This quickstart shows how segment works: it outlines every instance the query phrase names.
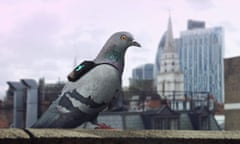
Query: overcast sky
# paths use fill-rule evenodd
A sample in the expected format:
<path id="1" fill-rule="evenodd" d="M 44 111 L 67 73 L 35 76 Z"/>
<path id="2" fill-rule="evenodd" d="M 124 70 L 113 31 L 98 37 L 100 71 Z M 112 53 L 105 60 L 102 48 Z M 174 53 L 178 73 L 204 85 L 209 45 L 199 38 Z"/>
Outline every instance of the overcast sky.
<path id="1" fill-rule="evenodd" d="M 72 69 L 74 61 L 74 57 L 77 57 L 78 63 L 84 60 L 90 60 L 94 58 L 100 50 L 105 42 L 111 34 L 117 31 L 129 31 L 134 35 L 136 40 L 142 44 L 142 48 L 131 47 L 126 54 L 126 63 L 123 77 L 124 85 L 128 85 L 128 80 L 131 75 L 131 69 L 142 64 L 154 62 L 158 44 L 164 31 L 166 30 L 170 10 L 173 25 L 174 37 L 178 37 L 180 32 L 186 29 L 186 24 L 188 19 L 201 20 L 206 21 L 206 27 L 222 26 L 225 31 L 225 57 L 240 56 L 240 39 L 239 34 L 240 30 L 239 7 L 236 0 L 0 0 L 0 62 L 1 66 L 0 79 L 0 99 L 4 96 L 8 86 L 5 81 L 17 81 L 23 78 L 32 78 L 37 80 L 43 76 L 47 82 L 66 81 L 66 76 Z"/>

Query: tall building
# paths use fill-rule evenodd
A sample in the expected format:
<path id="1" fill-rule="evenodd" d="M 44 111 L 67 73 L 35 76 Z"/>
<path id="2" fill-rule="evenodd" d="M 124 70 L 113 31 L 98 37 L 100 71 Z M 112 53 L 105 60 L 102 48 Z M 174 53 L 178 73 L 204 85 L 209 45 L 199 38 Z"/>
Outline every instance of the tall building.
<path id="1" fill-rule="evenodd" d="M 196 23 L 191 25 L 188 30 L 181 32 L 180 37 L 180 45 L 179 49 L 180 55 L 180 62 L 181 68 L 184 74 L 184 78 L 185 91 L 190 91 L 194 92 L 201 91 L 210 92 L 210 94 L 214 96 L 219 102 L 223 102 L 224 94 L 224 90 L 223 67 L 224 69 L 223 60 L 224 38 L 223 28 L 219 27 L 209 28 L 204 28 L 205 23 L 199 24 Z"/>
<path id="2" fill-rule="evenodd" d="M 155 89 L 153 79 L 153 75 L 154 65 L 152 64 L 145 64 L 143 65 L 138 67 L 132 70 L 132 78 L 130 80 L 130 88 L 138 89 L 141 90 L 145 91 L 149 91 L 149 92 L 154 90 Z"/>
<path id="3" fill-rule="evenodd" d="M 157 76 L 157 90 L 159 94 L 162 98 L 165 98 L 172 99 L 173 93 L 173 91 L 184 91 L 184 76 L 180 69 L 180 65 L 178 53 L 175 42 L 173 38 L 173 34 L 172 29 L 171 19 L 169 17 L 168 27 L 165 38 L 164 47 L 162 53 L 160 57 L 160 70 Z"/>
<path id="4" fill-rule="evenodd" d="M 132 78 L 138 80 L 152 80 L 153 78 L 153 69 L 154 65 L 152 64 L 145 64 L 143 65 L 138 67 L 134 69 L 133 68 L 132 74 Z"/>

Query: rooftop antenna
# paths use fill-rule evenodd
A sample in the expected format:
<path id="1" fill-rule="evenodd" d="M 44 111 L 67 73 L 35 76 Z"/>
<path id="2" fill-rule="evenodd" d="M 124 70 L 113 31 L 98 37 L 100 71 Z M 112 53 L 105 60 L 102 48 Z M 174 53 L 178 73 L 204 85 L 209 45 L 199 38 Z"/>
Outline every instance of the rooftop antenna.
<path id="1" fill-rule="evenodd" d="M 78 63 L 77 58 L 78 51 L 76 47 L 76 44 L 74 44 L 74 49 L 75 53 L 74 54 L 73 67 L 74 69 L 76 67 Z"/>
<path id="2" fill-rule="evenodd" d="M 75 54 L 73 63 L 73 67 L 74 69 L 77 65 L 77 56 Z"/>

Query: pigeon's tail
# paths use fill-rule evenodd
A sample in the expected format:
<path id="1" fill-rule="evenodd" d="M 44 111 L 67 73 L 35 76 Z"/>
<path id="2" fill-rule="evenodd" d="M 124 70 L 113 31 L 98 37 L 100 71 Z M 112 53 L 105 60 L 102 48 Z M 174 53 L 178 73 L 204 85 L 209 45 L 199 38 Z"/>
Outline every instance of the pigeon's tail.
<path id="1" fill-rule="evenodd" d="M 41 117 L 31 128 L 54 128 L 54 126 L 59 118 L 60 118 L 60 113 L 58 113 L 56 109 L 48 109 Z"/>
<path id="2" fill-rule="evenodd" d="M 91 115 L 88 114 L 80 111 L 78 110 L 65 113 L 60 113 L 55 106 L 52 105 L 41 117 L 31 128 L 75 128 L 79 126 L 85 122 L 90 121 L 91 121 L 96 118 L 97 114 Z"/>

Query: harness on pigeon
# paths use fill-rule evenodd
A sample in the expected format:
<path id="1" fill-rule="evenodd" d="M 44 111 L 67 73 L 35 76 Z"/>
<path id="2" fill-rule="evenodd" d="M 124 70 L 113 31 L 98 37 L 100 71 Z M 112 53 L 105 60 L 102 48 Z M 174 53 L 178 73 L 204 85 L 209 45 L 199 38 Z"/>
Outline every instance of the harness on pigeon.
<path id="1" fill-rule="evenodd" d="M 97 64 L 92 61 L 83 61 L 81 64 L 74 68 L 74 69 L 70 74 L 69 73 L 67 77 L 69 81 L 74 82 L 80 78 L 82 76 L 93 68 L 98 65 L 99 64 Z"/>
<path id="2" fill-rule="evenodd" d="M 73 70 L 69 75 L 68 73 L 67 79 L 72 82 L 74 82 L 78 80 L 80 78 L 85 74 L 95 67 L 102 64 L 107 64 L 112 66 L 117 69 L 115 66 L 109 63 L 96 63 L 93 61 L 83 61 L 83 62 L 73 69 Z"/>

